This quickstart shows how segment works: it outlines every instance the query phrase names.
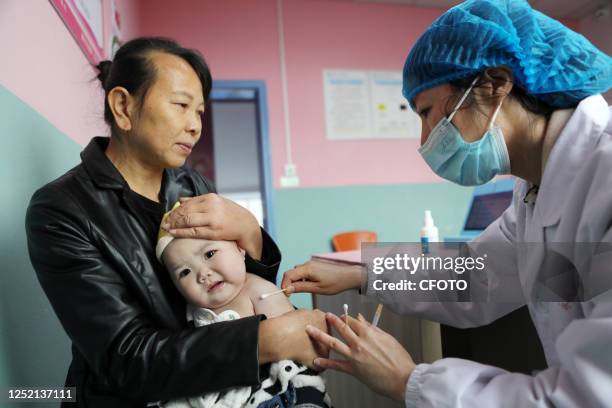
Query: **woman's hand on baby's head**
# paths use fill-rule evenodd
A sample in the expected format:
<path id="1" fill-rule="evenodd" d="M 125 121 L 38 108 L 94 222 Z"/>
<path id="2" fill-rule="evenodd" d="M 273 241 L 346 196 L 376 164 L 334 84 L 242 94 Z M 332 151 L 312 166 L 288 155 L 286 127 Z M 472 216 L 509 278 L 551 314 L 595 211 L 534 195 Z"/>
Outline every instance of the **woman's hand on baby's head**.
<path id="1" fill-rule="evenodd" d="M 213 240 L 236 241 L 240 247 L 245 249 L 251 257 L 258 259 L 261 253 L 261 234 L 259 225 L 256 219 L 250 212 L 233 201 L 212 192 L 204 195 L 188 198 L 180 198 L 181 205 L 170 214 L 162 227 L 167 230 L 174 236 L 180 238 L 196 238 Z"/>

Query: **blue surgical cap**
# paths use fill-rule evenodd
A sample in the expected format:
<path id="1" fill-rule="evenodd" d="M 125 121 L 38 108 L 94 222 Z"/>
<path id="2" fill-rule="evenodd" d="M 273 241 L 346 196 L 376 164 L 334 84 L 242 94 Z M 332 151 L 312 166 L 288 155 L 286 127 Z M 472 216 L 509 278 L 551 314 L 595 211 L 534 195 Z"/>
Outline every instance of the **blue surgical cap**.
<path id="1" fill-rule="evenodd" d="M 414 109 L 413 98 L 420 92 L 438 85 L 474 76 L 488 68 L 503 65 L 511 68 L 514 78 L 514 83 L 553 107 L 562 108 L 574 106 L 581 100 L 591 95 L 605 92 L 612 87 L 612 58 L 599 50 L 581 35 L 569 29 L 557 21 L 531 8 L 526 0 L 469 0 L 450 9 L 432 23 L 417 41 L 406 60 L 403 72 L 403 94 Z"/>

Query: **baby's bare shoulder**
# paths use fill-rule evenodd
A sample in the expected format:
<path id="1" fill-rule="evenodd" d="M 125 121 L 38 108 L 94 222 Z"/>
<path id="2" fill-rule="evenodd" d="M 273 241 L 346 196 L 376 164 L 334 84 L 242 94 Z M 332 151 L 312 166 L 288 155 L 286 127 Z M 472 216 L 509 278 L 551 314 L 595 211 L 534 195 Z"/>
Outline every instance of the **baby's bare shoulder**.
<path id="1" fill-rule="evenodd" d="M 270 292 L 271 291 L 278 290 L 278 287 L 270 281 L 264 279 L 257 275 L 250 273 L 246 273 L 245 288 L 250 293 L 257 293 L 257 295 Z"/>
<path id="2" fill-rule="evenodd" d="M 264 314 L 269 318 L 275 317 L 294 309 L 286 296 L 282 293 L 261 299 L 261 295 L 278 291 L 279 289 L 276 285 L 256 275 L 247 273 L 244 290 L 248 293 L 253 303 L 256 314 Z"/>

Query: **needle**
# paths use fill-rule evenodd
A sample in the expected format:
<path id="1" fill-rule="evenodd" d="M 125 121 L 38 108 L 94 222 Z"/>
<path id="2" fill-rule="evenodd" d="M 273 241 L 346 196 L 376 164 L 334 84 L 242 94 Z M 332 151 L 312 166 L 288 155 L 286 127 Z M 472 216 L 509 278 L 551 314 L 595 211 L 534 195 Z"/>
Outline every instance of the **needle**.
<path id="1" fill-rule="evenodd" d="M 383 305 L 382 303 L 379 303 L 375 312 L 372 322 L 372 326 L 377 327 L 378 324 L 382 313 Z"/>
<path id="2" fill-rule="evenodd" d="M 259 296 L 260 300 L 266 299 L 268 297 L 279 294 L 285 292 L 287 288 L 285 289 L 281 289 L 273 292 L 262 294 Z"/>
<path id="3" fill-rule="evenodd" d="M 346 304 L 343 304 L 343 306 L 345 317 L 345 324 L 349 325 L 348 324 L 348 304 L 344 303 Z"/>

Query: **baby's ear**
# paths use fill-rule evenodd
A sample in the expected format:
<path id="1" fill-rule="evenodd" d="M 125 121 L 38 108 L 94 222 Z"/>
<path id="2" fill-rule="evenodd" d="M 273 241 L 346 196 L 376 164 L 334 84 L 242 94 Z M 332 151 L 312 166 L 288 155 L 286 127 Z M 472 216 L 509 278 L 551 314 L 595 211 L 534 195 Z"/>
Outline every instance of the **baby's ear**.
<path id="1" fill-rule="evenodd" d="M 236 245 L 238 248 L 244 259 L 246 253 L 247 252 L 236 243 Z"/>

